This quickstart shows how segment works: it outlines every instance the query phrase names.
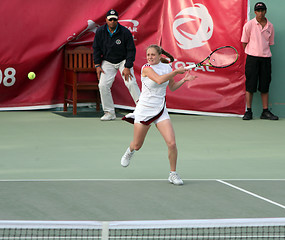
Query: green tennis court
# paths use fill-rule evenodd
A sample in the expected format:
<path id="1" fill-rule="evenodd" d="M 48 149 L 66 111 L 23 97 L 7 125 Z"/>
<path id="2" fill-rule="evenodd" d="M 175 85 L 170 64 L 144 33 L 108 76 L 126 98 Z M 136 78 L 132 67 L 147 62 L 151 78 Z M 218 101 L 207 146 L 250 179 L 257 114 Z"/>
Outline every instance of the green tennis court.
<path id="1" fill-rule="evenodd" d="M 0 220 L 85 220 L 108 221 L 137 220 L 251 218 L 285 217 L 285 150 L 284 146 L 285 126 L 284 118 L 277 121 L 269 121 L 257 119 L 250 121 L 243 121 L 237 117 L 217 117 L 170 114 L 175 130 L 179 154 L 178 171 L 184 182 L 184 186 L 175 186 L 167 182 L 169 167 L 165 143 L 154 125 L 150 130 L 143 148 L 137 152 L 128 168 L 121 168 L 120 159 L 132 137 L 133 127 L 120 119 L 127 111 L 118 109 L 116 120 L 111 122 L 100 122 L 101 114 L 88 109 L 74 117 L 69 113 L 45 111 L 0 112 L 1 139 L 0 182 L 1 201 L 0 208 Z"/>

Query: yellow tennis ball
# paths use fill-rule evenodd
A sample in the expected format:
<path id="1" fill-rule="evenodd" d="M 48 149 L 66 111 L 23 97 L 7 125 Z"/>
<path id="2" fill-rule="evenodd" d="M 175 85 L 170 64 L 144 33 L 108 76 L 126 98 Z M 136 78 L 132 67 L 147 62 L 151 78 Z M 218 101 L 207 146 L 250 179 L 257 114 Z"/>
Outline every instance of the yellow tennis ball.
<path id="1" fill-rule="evenodd" d="M 36 75 L 34 72 L 29 72 L 28 77 L 31 81 L 32 80 L 35 79 Z"/>

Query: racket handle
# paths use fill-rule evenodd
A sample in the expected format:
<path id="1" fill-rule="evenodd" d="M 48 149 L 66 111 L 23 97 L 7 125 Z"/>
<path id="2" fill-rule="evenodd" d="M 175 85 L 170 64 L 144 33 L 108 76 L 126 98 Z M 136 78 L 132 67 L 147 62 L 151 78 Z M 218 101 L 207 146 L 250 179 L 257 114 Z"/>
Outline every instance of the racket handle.
<path id="1" fill-rule="evenodd" d="M 192 64 L 190 65 L 185 67 L 185 69 L 189 69 L 187 70 L 192 69 L 196 67 L 196 64 Z"/>

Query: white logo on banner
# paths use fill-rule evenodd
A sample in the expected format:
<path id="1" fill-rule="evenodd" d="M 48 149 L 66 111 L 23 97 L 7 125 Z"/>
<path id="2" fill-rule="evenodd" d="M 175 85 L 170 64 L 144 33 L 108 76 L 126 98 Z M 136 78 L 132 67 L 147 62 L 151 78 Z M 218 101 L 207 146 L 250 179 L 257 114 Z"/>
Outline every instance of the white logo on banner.
<path id="1" fill-rule="evenodd" d="M 128 29 L 129 29 L 133 36 L 133 39 L 136 41 L 137 40 L 135 36 L 135 33 L 139 32 L 138 31 L 137 26 L 138 28 L 139 22 L 140 21 L 134 20 L 119 20 L 119 22 L 123 25 Z"/>
<path id="2" fill-rule="evenodd" d="M 179 47 L 183 49 L 190 49 L 203 46 L 206 42 L 206 41 L 210 39 L 213 33 L 213 21 L 207 9 L 204 5 L 200 4 L 194 4 L 194 7 L 185 8 L 181 11 L 175 16 L 175 20 L 173 23 L 173 33 Z M 199 18 L 201 21 L 200 25 L 196 33 L 192 34 L 183 30 L 178 27 L 185 23 L 192 21 L 197 21 L 196 18 Z M 185 17 L 179 17 L 183 15 Z"/>
<path id="3" fill-rule="evenodd" d="M 91 32 L 96 33 L 97 29 L 101 26 L 97 24 L 92 20 L 88 20 L 87 23 L 87 27 L 81 32 L 77 35 L 76 33 L 72 33 L 74 34 L 68 37 L 67 38 L 66 42 L 61 45 L 58 49 L 58 51 L 62 48 L 68 43 L 71 43 L 72 41 L 76 42 L 75 44 L 90 42 L 87 40 L 88 41 L 84 41 L 78 42 L 78 38 L 79 39 L 84 35 L 89 32 Z"/>
<path id="4" fill-rule="evenodd" d="M 140 23 L 136 20 L 119 20 L 120 23 L 124 22 L 129 23 L 131 23 L 132 26 L 126 27 L 132 32 L 137 32 L 137 27 L 139 24 Z"/>

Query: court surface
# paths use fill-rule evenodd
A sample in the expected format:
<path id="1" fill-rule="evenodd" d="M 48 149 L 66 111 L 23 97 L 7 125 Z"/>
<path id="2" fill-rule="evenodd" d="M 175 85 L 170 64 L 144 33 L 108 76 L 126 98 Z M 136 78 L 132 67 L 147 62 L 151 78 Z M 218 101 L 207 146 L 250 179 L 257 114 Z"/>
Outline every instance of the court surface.
<path id="1" fill-rule="evenodd" d="M 170 114 L 174 126 L 179 154 L 177 170 L 184 181 L 184 186 L 175 186 L 167 182 L 169 168 L 166 145 L 156 128 L 152 126 L 142 149 L 135 154 L 129 167 L 123 169 L 120 165 L 120 159 L 132 138 L 133 126 L 119 119 L 126 111 L 118 109 L 116 121 L 102 123 L 99 118 L 101 114 L 89 110 L 80 112 L 75 118 L 69 113 L 46 111 L 34 111 L 0 112 L 0 191 L 1 195 L 0 220 L 94 220 L 101 221 L 182 219 L 245 218 L 285 217 L 285 120 L 271 121 L 256 119 L 249 121 L 244 121 L 237 117 L 218 117 Z"/>

